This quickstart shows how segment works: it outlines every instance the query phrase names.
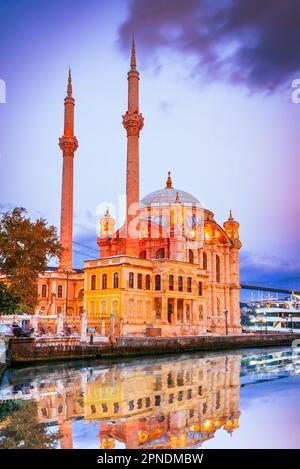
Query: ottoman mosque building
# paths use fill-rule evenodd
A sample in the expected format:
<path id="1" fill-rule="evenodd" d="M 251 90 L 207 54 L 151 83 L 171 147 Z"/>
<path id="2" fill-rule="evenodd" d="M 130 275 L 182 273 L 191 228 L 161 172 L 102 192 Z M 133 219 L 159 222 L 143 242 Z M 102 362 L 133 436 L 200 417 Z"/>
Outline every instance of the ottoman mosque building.
<path id="1" fill-rule="evenodd" d="M 122 118 L 127 137 L 126 200 L 126 221 L 118 230 L 108 209 L 100 221 L 100 233 L 97 242 L 99 249 L 99 259 L 85 261 L 83 269 L 74 269 L 72 263 L 73 187 L 73 171 L 74 155 L 78 145 L 74 132 L 74 111 L 75 101 L 72 95 L 72 83 L 70 70 L 65 101 L 65 115 L 64 134 L 59 140 L 63 158 L 60 240 L 63 248 L 58 269 L 50 269 L 40 276 L 38 283 L 39 297 L 37 313 L 54 316 L 60 314 L 64 316 L 65 323 L 78 329 L 82 313 L 86 313 L 88 327 L 92 327 L 101 334 L 117 336 L 124 335 L 196 335 L 208 333 L 240 333 L 239 284 L 239 251 L 241 244 L 239 237 L 239 225 L 230 212 L 228 220 L 221 226 L 215 221 L 213 212 L 202 206 L 196 197 L 175 187 L 169 171 L 164 187 L 154 191 L 140 199 L 139 174 L 139 137 L 145 121 L 139 109 L 139 74 L 136 64 L 135 46 L 133 40 L 130 67 L 128 74 L 128 108 Z"/>

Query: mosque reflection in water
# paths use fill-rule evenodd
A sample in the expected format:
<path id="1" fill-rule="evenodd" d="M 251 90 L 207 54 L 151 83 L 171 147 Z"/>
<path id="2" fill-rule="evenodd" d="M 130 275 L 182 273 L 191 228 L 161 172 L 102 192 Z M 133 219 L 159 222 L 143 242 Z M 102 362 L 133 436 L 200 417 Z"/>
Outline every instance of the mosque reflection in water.
<path id="1" fill-rule="evenodd" d="M 79 368 L 70 368 L 66 366 L 32 368 L 23 370 L 14 370 L 5 384 L 0 389 L 0 399 L 7 400 L 15 398 L 34 400 L 37 405 L 38 421 L 46 424 L 47 428 L 58 425 L 60 434 L 58 444 L 62 448 L 73 448 L 73 426 L 75 420 L 81 419 L 85 421 L 99 423 L 97 427 L 98 447 L 104 449 L 119 447 L 134 448 L 182 448 L 194 446 L 214 437 L 216 432 L 225 431 L 231 433 L 238 431 L 240 414 L 239 405 L 240 377 L 248 375 L 245 370 L 266 372 L 271 363 L 283 363 L 286 357 L 281 356 L 279 351 L 268 355 L 269 360 L 261 360 L 255 355 L 245 355 L 237 354 L 200 357 L 196 356 L 188 356 L 142 360 L 112 365 L 100 364 Z"/>

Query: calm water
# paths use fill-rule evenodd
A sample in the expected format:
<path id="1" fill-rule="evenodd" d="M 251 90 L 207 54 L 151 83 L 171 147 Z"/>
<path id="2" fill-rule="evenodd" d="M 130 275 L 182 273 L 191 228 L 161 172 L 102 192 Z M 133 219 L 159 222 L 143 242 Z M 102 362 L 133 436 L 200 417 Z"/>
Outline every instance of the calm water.
<path id="1" fill-rule="evenodd" d="M 292 448 L 300 448 L 300 349 L 278 348 L 229 353 L 191 354 L 132 360 L 124 362 L 101 361 L 84 363 L 68 363 L 9 370 L 5 375 L 0 388 L 0 448 L 27 447 L 90 448 Z"/>

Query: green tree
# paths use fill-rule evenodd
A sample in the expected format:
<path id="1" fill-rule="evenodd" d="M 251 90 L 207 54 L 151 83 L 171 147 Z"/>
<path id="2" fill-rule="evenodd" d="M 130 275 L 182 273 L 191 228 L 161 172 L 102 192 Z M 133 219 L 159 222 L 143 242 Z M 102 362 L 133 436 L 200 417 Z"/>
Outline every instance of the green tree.
<path id="1" fill-rule="evenodd" d="M 60 255 L 62 249 L 57 237 L 57 232 L 55 226 L 47 226 L 46 219 L 40 218 L 33 222 L 26 215 L 26 209 L 18 207 L 9 212 L 4 213 L 0 221 L 0 273 L 8 279 L 8 283 L 7 292 L 14 298 L 18 298 L 18 304 L 34 310 L 37 303 L 37 279 L 39 274 L 44 272 L 50 259 Z"/>
<path id="2" fill-rule="evenodd" d="M 3 420 L 6 416 L 9 419 L 6 425 L 0 428 L 0 449 L 51 449 L 56 447 L 56 443 L 60 436 L 58 432 L 50 433 L 47 429 L 46 424 L 38 421 L 37 405 L 35 401 L 18 401 L 18 403 L 10 406 L 3 415 Z"/>
<path id="3" fill-rule="evenodd" d="M 15 313 L 18 307 L 18 299 L 13 297 L 9 292 L 6 285 L 2 282 L 0 282 L 0 313 L 9 314 Z"/>

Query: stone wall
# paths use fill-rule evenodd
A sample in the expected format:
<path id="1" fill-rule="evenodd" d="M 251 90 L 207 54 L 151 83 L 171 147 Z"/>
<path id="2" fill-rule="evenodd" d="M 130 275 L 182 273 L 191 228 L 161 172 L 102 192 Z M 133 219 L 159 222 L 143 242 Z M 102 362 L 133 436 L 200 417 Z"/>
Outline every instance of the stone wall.
<path id="1" fill-rule="evenodd" d="M 48 361 L 68 360 L 110 357 L 121 357 L 151 354 L 178 353 L 196 351 L 211 351 L 231 349 L 267 347 L 291 345 L 293 340 L 300 339 L 300 334 L 280 334 L 242 334 L 234 336 L 219 336 L 177 337 L 124 337 L 118 338 L 115 345 L 110 344 L 104 345 L 67 345 L 63 343 L 59 345 L 38 347 L 35 343 L 35 339 L 31 338 L 19 338 L 10 339 L 9 348 L 9 355 L 12 364 Z"/>

